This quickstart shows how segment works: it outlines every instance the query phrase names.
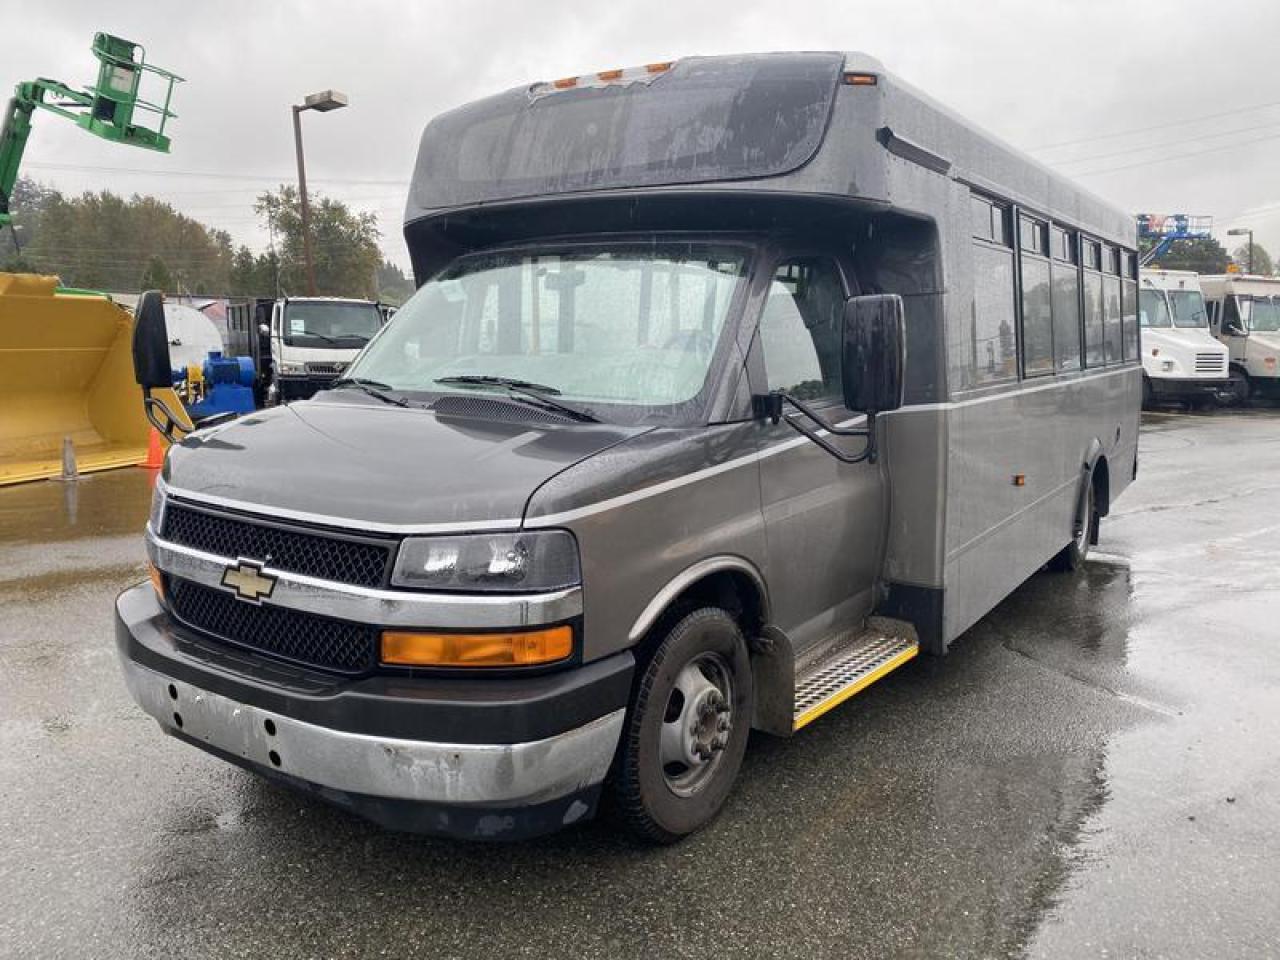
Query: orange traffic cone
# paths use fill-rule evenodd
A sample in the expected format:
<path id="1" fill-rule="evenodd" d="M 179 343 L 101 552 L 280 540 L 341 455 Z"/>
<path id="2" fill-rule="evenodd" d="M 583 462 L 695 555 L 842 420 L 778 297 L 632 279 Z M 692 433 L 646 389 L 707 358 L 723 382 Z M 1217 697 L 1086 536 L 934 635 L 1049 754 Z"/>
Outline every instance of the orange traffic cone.
<path id="1" fill-rule="evenodd" d="M 164 462 L 165 450 L 160 433 L 153 427 L 150 431 L 147 455 L 146 459 L 139 466 L 146 469 L 160 469 Z"/>

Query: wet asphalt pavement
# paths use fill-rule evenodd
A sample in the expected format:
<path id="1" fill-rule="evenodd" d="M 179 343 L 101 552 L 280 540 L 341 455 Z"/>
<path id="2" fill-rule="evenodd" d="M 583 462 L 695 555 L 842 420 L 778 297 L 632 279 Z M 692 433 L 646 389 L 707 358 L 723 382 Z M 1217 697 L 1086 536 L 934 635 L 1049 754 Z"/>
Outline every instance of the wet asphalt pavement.
<path id="1" fill-rule="evenodd" d="M 128 699 L 115 659 L 111 621 L 113 595 L 144 576 L 140 535 L 149 499 L 148 475 L 138 469 L 99 475 L 72 486 L 45 482 L 0 490 L 0 957 L 629 957 L 825 956 L 1248 957 L 1280 954 L 1280 411 L 1206 415 L 1152 414 L 1144 418 L 1140 476 L 1102 527 L 1101 557 L 1078 576 L 1039 573 L 962 638 L 944 661 L 915 661 L 787 742 L 755 737 L 729 809 L 710 829 L 671 849 L 639 848 L 601 821 L 523 846 L 479 846 L 391 834 L 167 739 Z"/>

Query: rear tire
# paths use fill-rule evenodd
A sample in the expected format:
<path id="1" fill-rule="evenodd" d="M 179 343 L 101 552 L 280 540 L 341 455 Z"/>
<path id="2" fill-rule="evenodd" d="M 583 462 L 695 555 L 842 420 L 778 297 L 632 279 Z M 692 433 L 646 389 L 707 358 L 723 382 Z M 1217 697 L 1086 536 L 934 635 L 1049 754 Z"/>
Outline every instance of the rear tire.
<path id="1" fill-rule="evenodd" d="M 1082 527 L 1074 536 L 1071 542 L 1052 558 L 1049 568 L 1061 572 L 1073 572 L 1079 569 L 1085 561 L 1092 541 L 1096 538 L 1099 524 L 1096 502 L 1096 488 L 1092 474 L 1089 479 Z"/>
<path id="2" fill-rule="evenodd" d="M 665 844 L 674 843 L 708 823 L 719 813 L 733 785 L 742 762 L 752 718 L 753 695 L 750 659 L 742 632 L 731 616 L 720 608 L 704 607 L 687 614 L 672 626 L 648 662 L 637 686 L 624 728 L 618 766 L 612 786 L 620 812 L 629 830 L 645 841 Z"/>

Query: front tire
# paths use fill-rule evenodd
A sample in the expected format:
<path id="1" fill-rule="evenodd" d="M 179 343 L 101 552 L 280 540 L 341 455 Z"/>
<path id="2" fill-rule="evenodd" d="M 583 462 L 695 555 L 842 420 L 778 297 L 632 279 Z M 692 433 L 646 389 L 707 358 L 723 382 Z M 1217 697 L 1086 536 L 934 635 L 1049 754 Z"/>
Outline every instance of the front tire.
<path id="1" fill-rule="evenodd" d="M 1245 372 L 1237 368 L 1233 368 L 1229 371 L 1230 391 L 1234 405 L 1244 408 L 1251 406 L 1253 390 L 1250 379 Z"/>
<path id="2" fill-rule="evenodd" d="M 753 693 L 749 654 L 740 627 L 725 610 L 707 606 L 690 612 L 675 623 L 655 650 L 640 679 L 626 723 L 613 787 L 621 814 L 632 833 L 649 842 L 673 843 L 710 822 L 720 811 L 734 783 L 744 755 L 752 717 Z"/>

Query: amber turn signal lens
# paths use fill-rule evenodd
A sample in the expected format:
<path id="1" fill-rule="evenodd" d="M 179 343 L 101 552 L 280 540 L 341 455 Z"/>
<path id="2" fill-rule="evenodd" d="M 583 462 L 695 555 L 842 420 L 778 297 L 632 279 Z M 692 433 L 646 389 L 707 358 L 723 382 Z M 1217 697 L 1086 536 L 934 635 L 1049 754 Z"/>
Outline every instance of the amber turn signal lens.
<path id="1" fill-rule="evenodd" d="M 454 634 L 383 632 L 381 643 L 382 663 L 392 665 L 458 667 L 506 667 L 550 663 L 567 658 L 572 651 L 573 639 L 571 627 L 566 625 L 542 630 L 502 633 Z"/>
<path id="2" fill-rule="evenodd" d="M 153 564 L 148 564 L 149 576 L 150 580 L 157 595 L 160 599 L 164 599 L 165 594 L 163 576 L 160 570 Z"/>

